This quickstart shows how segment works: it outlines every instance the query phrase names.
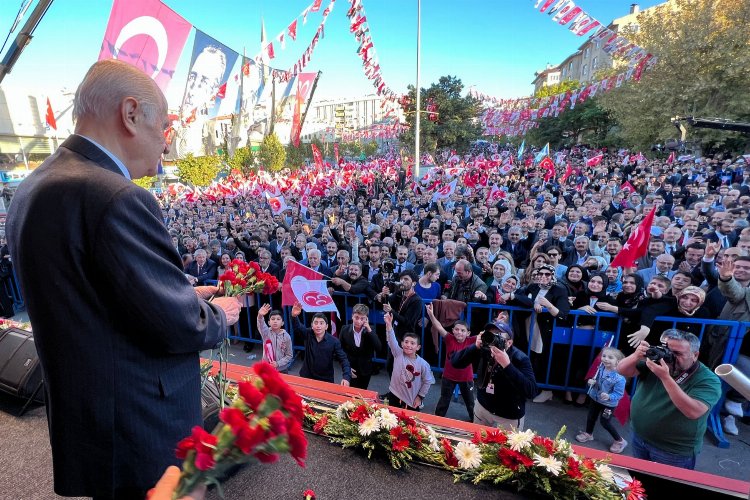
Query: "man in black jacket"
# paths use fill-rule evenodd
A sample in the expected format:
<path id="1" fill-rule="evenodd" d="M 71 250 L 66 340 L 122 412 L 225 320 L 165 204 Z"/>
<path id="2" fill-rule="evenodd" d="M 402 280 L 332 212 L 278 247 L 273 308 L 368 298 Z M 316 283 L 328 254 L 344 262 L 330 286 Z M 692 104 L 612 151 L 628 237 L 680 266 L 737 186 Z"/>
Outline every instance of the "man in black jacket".
<path id="1" fill-rule="evenodd" d="M 343 349 L 350 363 L 352 376 L 351 386 L 356 388 L 367 389 L 373 370 L 373 357 L 382 347 L 379 339 L 369 324 L 369 308 L 363 304 L 355 304 L 352 310 L 352 323 L 344 326 L 341 331 L 340 340 Z"/>
<path id="2" fill-rule="evenodd" d="M 455 368 L 464 368 L 479 359 L 477 379 L 477 400 L 474 411 L 474 423 L 494 427 L 509 429 L 523 430 L 525 414 L 525 401 L 536 396 L 537 388 L 533 370 L 529 358 L 520 350 L 513 346 L 513 332 L 509 325 L 489 323 L 477 338 L 476 344 L 453 354 L 450 361 Z M 495 342 L 488 342 L 491 336 Z"/>

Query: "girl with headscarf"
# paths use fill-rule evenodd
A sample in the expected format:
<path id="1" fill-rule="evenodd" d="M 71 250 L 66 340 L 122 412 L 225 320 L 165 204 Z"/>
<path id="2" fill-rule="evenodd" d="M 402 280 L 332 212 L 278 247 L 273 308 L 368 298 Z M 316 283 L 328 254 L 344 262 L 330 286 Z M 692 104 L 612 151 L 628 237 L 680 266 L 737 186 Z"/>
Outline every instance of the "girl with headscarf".
<path id="1" fill-rule="evenodd" d="M 531 316 L 527 316 L 524 331 L 529 332 L 530 353 L 537 381 L 544 383 L 547 379 L 547 372 L 553 327 L 556 320 L 564 321 L 570 309 L 567 289 L 556 281 L 554 266 L 545 264 L 534 271 L 536 278 L 531 284 L 521 288 L 514 295 L 518 297 L 524 296 L 533 303 L 535 321 L 531 322 Z M 537 402 L 545 402 L 552 398 L 552 392 L 544 390 L 533 400 Z M 518 313 L 514 316 L 522 317 Z M 523 337 L 520 335 L 515 338 Z"/>
<path id="2" fill-rule="evenodd" d="M 605 272 L 606 276 L 609 281 L 609 284 L 606 289 L 606 294 L 614 300 L 622 290 L 622 268 L 618 267 L 608 267 Z"/>

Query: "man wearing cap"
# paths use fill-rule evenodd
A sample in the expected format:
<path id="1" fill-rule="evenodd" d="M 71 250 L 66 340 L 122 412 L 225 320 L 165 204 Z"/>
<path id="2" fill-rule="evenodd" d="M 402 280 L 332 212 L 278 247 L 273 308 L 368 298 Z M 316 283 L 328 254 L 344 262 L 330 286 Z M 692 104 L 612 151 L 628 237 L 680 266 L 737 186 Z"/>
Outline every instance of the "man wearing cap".
<path id="1" fill-rule="evenodd" d="M 478 359 L 479 363 L 477 379 L 477 401 L 474 408 L 474 423 L 494 427 L 523 430 L 525 414 L 525 402 L 536 395 L 537 389 L 533 370 L 529 358 L 520 350 L 513 346 L 513 332 L 509 325 L 502 323 L 487 323 L 475 344 L 453 354 L 451 358 L 452 365 L 458 369 L 468 366 Z M 490 335 L 495 335 L 495 342 L 488 342 Z M 505 344 L 502 349 L 495 345 L 501 339 L 500 344 Z"/>

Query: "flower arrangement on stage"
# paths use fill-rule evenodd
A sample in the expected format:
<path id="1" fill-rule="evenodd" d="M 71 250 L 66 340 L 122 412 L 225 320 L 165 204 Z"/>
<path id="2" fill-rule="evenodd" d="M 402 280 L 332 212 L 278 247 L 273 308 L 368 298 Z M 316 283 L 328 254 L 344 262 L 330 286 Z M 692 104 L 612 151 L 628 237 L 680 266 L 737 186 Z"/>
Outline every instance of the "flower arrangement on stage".
<path id="1" fill-rule="evenodd" d="M 619 500 L 640 500 L 646 498 L 642 485 L 636 480 L 629 482 L 617 481 L 614 473 L 605 461 L 594 460 L 576 455 L 567 441 L 561 438 L 565 428 L 553 439 L 538 435 L 529 429 L 522 432 L 498 430 L 476 433 L 471 441 L 458 441 L 438 436 L 433 428 L 402 412 L 394 413 L 387 407 L 362 401 L 347 401 L 332 411 L 319 412 L 308 405 L 304 405 L 305 423 L 315 433 L 327 436 L 334 443 L 365 450 L 369 459 L 375 454 L 385 455 L 395 469 L 408 467 L 410 461 L 418 461 L 452 470 L 456 481 L 512 485 L 519 490 L 525 490 L 565 499 L 588 498 Z"/>
<path id="2" fill-rule="evenodd" d="M 198 426 L 193 428 L 192 435 L 181 440 L 177 445 L 176 456 L 184 461 L 179 485 L 173 498 L 180 498 L 202 484 L 220 486 L 219 482 L 229 470 L 237 465 L 257 461 L 264 463 L 277 462 L 281 453 L 289 453 L 303 468 L 307 452 L 307 441 L 302 428 L 303 420 L 302 401 L 269 363 L 261 362 L 252 366 L 253 376 L 248 380 L 237 383 L 237 395 L 232 404 L 220 412 L 220 423 L 211 434 Z"/>
<path id="3" fill-rule="evenodd" d="M 384 455 L 395 469 L 406 468 L 412 460 L 419 460 L 430 463 L 440 463 L 442 459 L 438 439 L 433 429 L 419 422 L 404 412 L 394 413 L 388 407 L 367 403 L 363 401 L 354 402 L 348 401 L 339 406 L 334 413 L 317 413 L 308 406 L 305 406 L 305 419 L 315 433 L 326 435 L 333 442 L 340 444 L 345 448 L 360 448 L 366 451 L 368 458 L 372 458 L 373 454 Z"/>
<path id="4" fill-rule="evenodd" d="M 240 296 L 250 293 L 261 293 L 269 295 L 278 291 L 279 287 L 278 279 L 269 273 L 262 272 L 259 264 L 252 262 L 245 262 L 234 258 L 227 267 L 226 271 L 218 278 L 220 285 L 223 289 L 225 296 Z"/>

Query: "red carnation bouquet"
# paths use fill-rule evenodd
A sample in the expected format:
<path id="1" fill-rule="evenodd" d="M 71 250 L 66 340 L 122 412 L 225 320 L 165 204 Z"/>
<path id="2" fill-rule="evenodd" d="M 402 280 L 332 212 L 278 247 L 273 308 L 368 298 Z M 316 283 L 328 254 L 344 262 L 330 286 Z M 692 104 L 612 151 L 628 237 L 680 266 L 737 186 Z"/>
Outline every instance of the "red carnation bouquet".
<path id="1" fill-rule="evenodd" d="M 278 460 L 281 453 L 289 453 L 303 468 L 307 450 L 307 441 L 302 428 L 303 416 L 302 401 L 271 365 L 265 362 L 253 364 L 254 377 L 238 383 L 238 394 L 231 406 L 224 408 L 220 414 L 220 423 L 211 434 L 199 426 L 194 427 L 191 436 L 185 438 L 177 444 L 176 457 L 184 460 L 180 482 L 172 498 L 181 498 L 200 485 L 219 485 L 219 481 L 226 476 L 227 471 L 237 465 L 257 461 L 270 464 Z"/>
<path id="2" fill-rule="evenodd" d="M 254 262 L 245 262 L 234 258 L 227 267 L 226 271 L 218 278 L 220 285 L 223 288 L 225 296 L 240 296 L 250 293 L 261 293 L 270 295 L 278 291 L 279 287 L 278 279 L 269 273 L 262 272 L 258 263 Z"/>

